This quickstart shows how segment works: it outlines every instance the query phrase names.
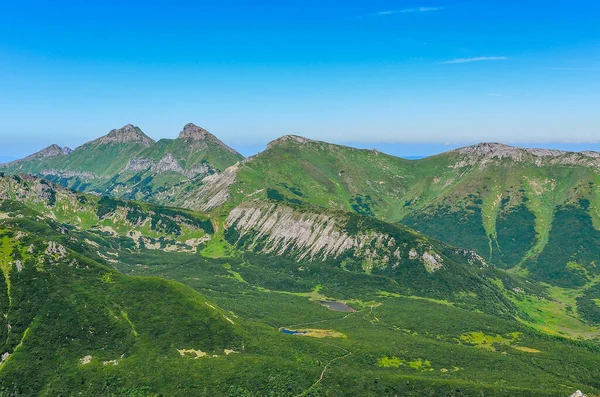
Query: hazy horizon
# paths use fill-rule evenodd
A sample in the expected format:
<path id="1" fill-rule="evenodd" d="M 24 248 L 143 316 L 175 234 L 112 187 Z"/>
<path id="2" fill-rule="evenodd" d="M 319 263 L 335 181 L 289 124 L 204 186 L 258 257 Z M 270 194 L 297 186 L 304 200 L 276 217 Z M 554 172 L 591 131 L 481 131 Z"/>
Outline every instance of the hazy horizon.
<path id="1" fill-rule="evenodd" d="M 416 159 L 431 156 L 462 147 L 490 141 L 455 142 L 433 143 L 391 142 L 361 142 L 341 140 L 331 141 L 323 140 L 327 142 L 362 149 L 375 149 L 387 154 L 408 159 Z M 20 149 L 15 152 L 15 147 L 0 147 L 0 163 L 18 160 L 54 144 L 74 149 L 90 141 L 78 139 L 73 134 L 68 136 L 70 143 L 54 141 L 50 137 L 40 140 L 46 144 L 32 143 L 28 142 L 23 145 L 19 145 Z M 600 151 L 600 143 L 590 142 L 513 142 L 498 140 L 494 142 L 525 148 L 542 148 L 576 152 L 585 151 Z M 209 131 L 222 140 L 228 145 L 246 157 L 249 157 L 263 151 L 271 140 L 256 144 L 248 145 L 240 144 L 224 139 L 217 133 Z M 156 141 L 163 139 L 176 139 L 178 133 L 171 133 L 166 136 L 149 135 L 142 127 L 141 130 Z M 97 139 L 109 132 L 105 131 L 89 140 Z M 324 140 L 314 136 L 301 135 L 311 139 Z"/>
<path id="2" fill-rule="evenodd" d="M 131 122 L 139 125 L 152 138 L 174 137 L 186 121 L 195 121 L 244 154 L 251 154 L 271 140 L 289 133 L 331 142 L 389 149 L 395 155 L 428 155 L 450 148 L 489 140 L 518 145 L 581 147 L 598 151 L 600 72 L 600 29 L 595 16 L 600 13 L 600 3 L 587 0 L 573 6 L 539 0 L 510 3 L 488 0 L 469 2 L 447 0 L 442 2 L 402 1 L 302 1 L 249 3 L 237 0 L 218 2 L 176 2 L 167 6 L 159 2 L 104 2 L 100 4 L 69 2 L 66 7 L 35 1 L 6 3 L 0 16 L 0 152 L 0 157 L 20 158 L 53 143 L 72 147 L 105 134 L 109 130 Z"/>

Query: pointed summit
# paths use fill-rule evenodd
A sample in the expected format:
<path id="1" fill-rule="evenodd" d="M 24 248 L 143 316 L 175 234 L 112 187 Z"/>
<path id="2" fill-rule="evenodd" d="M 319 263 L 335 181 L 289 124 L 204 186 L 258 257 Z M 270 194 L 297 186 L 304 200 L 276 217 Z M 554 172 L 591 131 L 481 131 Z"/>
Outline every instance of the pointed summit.
<path id="1" fill-rule="evenodd" d="M 183 140 L 192 144 L 196 149 L 198 146 L 198 144 L 205 145 L 209 142 L 215 144 L 220 147 L 238 156 L 242 156 L 236 151 L 228 146 L 208 131 L 192 123 L 189 123 L 184 126 L 183 130 L 179 133 L 178 139 Z"/>
<path id="2" fill-rule="evenodd" d="M 73 150 L 67 147 L 61 147 L 57 144 L 53 144 L 33 155 L 31 156 L 44 157 L 51 157 L 63 155 L 69 155 Z"/>
<path id="3" fill-rule="evenodd" d="M 47 158 L 52 157 L 69 155 L 72 151 L 72 149 L 65 147 L 61 147 L 57 144 L 53 144 L 45 148 L 40 151 L 30 155 L 21 160 L 15 160 L 18 161 L 22 161 Z"/>
<path id="4" fill-rule="evenodd" d="M 211 133 L 204 129 L 192 123 L 189 123 L 184 126 L 178 137 L 179 139 L 188 140 L 193 140 L 200 141 L 204 140 L 209 136 L 215 137 Z"/>
<path id="5" fill-rule="evenodd" d="M 138 127 L 131 124 L 127 124 L 121 128 L 112 130 L 106 135 L 92 142 L 99 143 L 117 143 L 134 142 L 141 143 L 146 146 L 149 146 L 155 142 L 154 140 L 149 137 Z"/>

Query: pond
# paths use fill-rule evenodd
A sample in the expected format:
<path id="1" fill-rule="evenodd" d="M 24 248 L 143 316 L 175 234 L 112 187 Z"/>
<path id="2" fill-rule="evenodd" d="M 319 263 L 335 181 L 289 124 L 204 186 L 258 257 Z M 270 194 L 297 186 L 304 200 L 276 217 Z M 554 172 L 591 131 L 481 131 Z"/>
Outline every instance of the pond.
<path id="1" fill-rule="evenodd" d="M 279 329 L 282 330 L 280 331 L 286 334 L 297 335 L 302 335 L 306 334 L 306 331 L 302 331 L 290 330 L 283 327 Z"/>
<path id="2" fill-rule="evenodd" d="M 338 301 L 328 301 L 320 300 L 319 302 L 320 304 L 329 308 L 329 310 L 341 312 L 355 312 L 357 311 L 353 308 L 342 302 Z"/>

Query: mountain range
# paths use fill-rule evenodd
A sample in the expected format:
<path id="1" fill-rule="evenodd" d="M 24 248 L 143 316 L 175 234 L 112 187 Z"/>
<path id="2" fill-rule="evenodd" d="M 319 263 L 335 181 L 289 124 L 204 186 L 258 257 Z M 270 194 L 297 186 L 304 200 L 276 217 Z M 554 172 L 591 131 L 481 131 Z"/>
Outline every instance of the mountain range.
<path id="1" fill-rule="evenodd" d="M 26 173 L 42 177 L 75 190 L 203 211 L 211 211 L 219 207 L 230 208 L 249 199 L 273 200 L 296 205 L 309 205 L 372 216 L 387 222 L 404 224 L 453 245 L 472 249 L 496 266 L 529 274 L 535 279 L 559 286 L 584 286 L 600 273 L 595 259 L 600 253 L 600 204 L 598 170 L 600 166 L 600 153 L 517 148 L 495 143 L 484 143 L 417 160 L 400 159 L 374 150 L 361 150 L 295 136 L 285 136 L 270 143 L 265 151 L 246 159 L 207 131 L 192 124 L 187 124 L 176 139 L 155 142 L 136 127 L 128 125 L 94 141 L 84 144 L 73 151 L 54 145 L 23 159 L 0 166 L 0 170 L 8 174 Z"/>
<path id="2" fill-rule="evenodd" d="M 600 392 L 598 353 L 600 349 L 600 242 L 599 153 L 518 148 L 496 143 L 484 143 L 414 160 L 288 135 L 269 143 L 265 151 L 246 159 L 203 128 L 187 123 L 176 139 L 153 140 L 130 124 L 73 150 L 54 145 L 23 159 L 0 165 L 0 261 L 6 284 L 0 292 L 0 355 L 0 395 L 60 395 L 76 391 L 93 395 L 277 395 L 479 395 L 566 396 L 578 389 Z M 343 314 L 326 308 L 338 304 L 350 309 Z"/>
<path id="3" fill-rule="evenodd" d="M 219 139 L 205 130 L 192 124 L 186 124 L 177 139 L 162 139 L 156 142 L 143 133 L 139 128 L 129 124 L 119 129 L 112 130 L 106 135 L 83 145 L 73 150 L 54 144 L 21 160 L 13 161 L 1 167 L 9 173 L 25 173 L 42 176 L 50 180 L 80 191 L 91 192 L 135 199 L 144 199 L 158 192 L 168 190 L 171 186 L 196 178 L 201 178 L 223 170 L 244 158 L 239 153 L 223 144 Z"/>

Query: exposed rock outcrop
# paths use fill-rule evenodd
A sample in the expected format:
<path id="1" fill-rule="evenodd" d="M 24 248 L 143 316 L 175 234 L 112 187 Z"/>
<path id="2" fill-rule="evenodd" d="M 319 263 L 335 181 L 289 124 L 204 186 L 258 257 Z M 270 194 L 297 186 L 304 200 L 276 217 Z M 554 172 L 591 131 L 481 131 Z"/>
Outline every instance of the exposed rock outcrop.
<path id="1" fill-rule="evenodd" d="M 569 397 L 588 397 L 584 394 L 579 390 L 578 390 Z"/>
<path id="2" fill-rule="evenodd" d="M 315 141 L 301 136 L 293 135 L 286 135 L 272 141 L 267 144 L 267 149 L 270 149 L 280 144 L 288 142 L 293 142 L 301 144 L 303 144 L 311 142 L 317 142 Z"/>
<path id="3" fill-rule="evenodd" d="M 206 175 L 211 171 L 211 167 L 206 163 L 199 164 L 189 169 L 184 169 L 174 156 L 170 153 L 168 153 L 158 161 L 150 159 L 138 158 L 130 160 L 125 169 L 126 171 L 137 172 L 143 172 L 148 171 L 154 174 L 161 174 L 167 172 L 174 172 L 179 173 L 189 178 L 193 178 L 199 175 Z"/>
<path id="4" fill-rule="evenodd" d="M 87 171 L 61 171 L 54 169 L 45 169 L 40 172 L 40 175 L 45 176 L 56 176 L 62 178 L 71 178 L 76 177 L 88 180 L 94 179 L 98 177 L 97 175 L 91 172 Z"/>
<path id="5" fill-rule="evenodd" d="M 60 244 L 59 244 L 54 241 L 50 241 L 49 240 L 47 249 L 45 250 L 45 254 L 46 254 L 55 258 L 56 259 L 62 259 L 66 257 L 67 253 L 67 251 L 65 247 Z"/>
<path id="6" fill-rule="evenodd" d="M 239 153 L 225 144 L 215 136 L 206 130 L 192 123 L 189 123 L 184 126 L 183 130 L 179 133 L 178 139 L 184 140 L 193 146 L 196 150 L 203 147 L 206 147 L 208 141 L 219 146 L 224 149 L 234 154 L 239 155 Z"/>
<path id="7" fill-rule="evenodd" d="M 91 142 L 93 143 L 104 144 L 115 143 L 138 142 L 146 146 L 152 145 L 155 141 L 143 133 L 141 129 L 137 127 L 130 124 L 127 124 L 121 128 L 112 130 L 106 135 Z"/>
<path id="8" fill-rule="evenodd" d="M 482 143 L 453 150 L 451 153 L 459 154 L 461 158 L 452 168 L 458 168 L 477 165 L 481 166 L 485 166 L 504 159 L 508 159 L 514 162 L 529 162 L 539 167 L 543 165 L 579 165 L 589 167 L 600 168 L 600 153 L 591 151 L 577 152 L 571 152 L 558 150 L 516 147 L 498 143 Z"/>
<path id="9" fill-rule="evenodd" d="M 198 188 L 183 192 L 179 195 L 177 200 L 173 201 L 172 204 L 177 206 L 194 210 L 209 211 L 222 205 L 228 200 L 230 196 L 229 189 L 231 185 L 235 183 L 237 175 L 241 165 L 240 162 L 228 168 L 223 172 L 209 175 L 202 179 L 202 185 Z"/>
<path id="10" fill-rule="evenodd" d="M 47 158 L 61 156 L 68 156 L 73 150 L 67 147 L 61 147 L 55 144 L 53 144 L 45 148 L 40 151 L 30 155 L 22 159 L 16 160 L 2 165 L 5 166 L 18 165 L 19 163 L 23 163 L 29 161 L 45 159 Z"/>
<path id="11" fill-rule="evenodd" d="M 321 260 L 334 259 L 351 252 L 353 257 L 363 260 L 363 267 L 367 272 L 374 268 L 394 268 L 400 265 L 403 260 L 419 260 L 428 272 L 432 273 L 443 268 L 444 259 L 428 244 L 415 241 L 412 245 L 397 242 L 394 237 L 376 230 L 357 230 L 354 234 L 345 229 L 346 220 L 328 215 L 295 210 L 287 206 L 257 201 L 242 204 L 231 211 L 226 221 L 226 226 L 235 230 L 240 240 L 245 239 L 246 248 L 268 254 L 295 256 L 299 260 Z"/>
<path id="12" fill-rule="evenodd" d="M 140 158 L 135 158 L 131 160 L 130 160 L 126 166 L 124 171 L 137 172 L 143 172 L 149 170 L 155 163 L 155 161 L 150 159 Z"/>
<path id="13" fill-rule="evenodd" d="M 24 160 L 28 160 L 35 159 L 69 155 L 72 151 L 72 149 L 65 147 L 61 147 L 55 144 L 53 144 L 40 151 L 25 158 Z"/>
<path id="14" fill-rule="evenodd" d="M 184 126 L 178 137 L 179 139 L 188 140 L 192 140 L 201 141 L 205 139 L 209 136 L 213 136 L 208 131 L 192 123 L 189 123 Z"/>

